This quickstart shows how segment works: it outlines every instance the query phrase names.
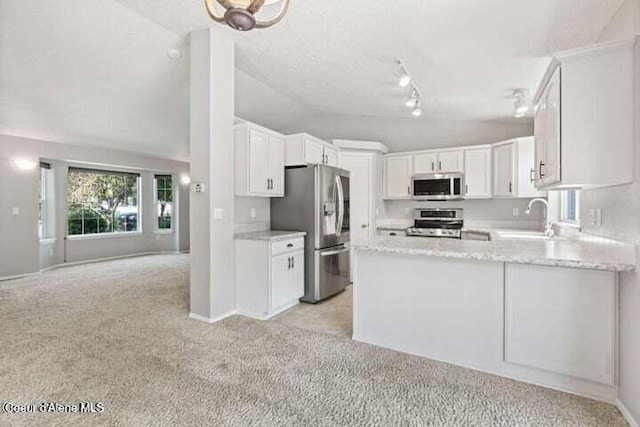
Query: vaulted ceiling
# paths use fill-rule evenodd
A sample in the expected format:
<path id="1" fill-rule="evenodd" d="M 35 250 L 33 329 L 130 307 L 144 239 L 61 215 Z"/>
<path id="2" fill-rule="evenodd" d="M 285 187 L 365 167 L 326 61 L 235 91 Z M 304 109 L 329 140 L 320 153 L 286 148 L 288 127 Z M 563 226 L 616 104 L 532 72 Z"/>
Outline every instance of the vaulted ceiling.
<path id="1" fill-rule="evenodd" d="M 506 0 L 405 0 L 401 2 L 361 0 L 291 0 L 290 11 L 281 23 L 269 29 L 240 33 L 218 26 L 237 40 L 237 113 L 278 129 L 290 129 L 312 117 L 354 118 L 405 123 L 410 114 L 404 104 L 407 93 L 395 84 L 394 57 L 402 58 L 424 94 L 425 108 L 423 117 L 415 120 L 425 123 L 513 123 L 511 91 L 522 87 L 534 92 L 552 52 L 592 44 L 623 0 L 540 0 L 529 2 Z M 181 158 L 188 158 L 188 32 L 213 25 L 199 0 L 0 0 L 0 132 L 62 141 L 107 144 Z M 167 49 L 181 49 L 183 57 L 177 60 L 167 57 Z M 445 127 L 454 133 L 456 126 Z"/>

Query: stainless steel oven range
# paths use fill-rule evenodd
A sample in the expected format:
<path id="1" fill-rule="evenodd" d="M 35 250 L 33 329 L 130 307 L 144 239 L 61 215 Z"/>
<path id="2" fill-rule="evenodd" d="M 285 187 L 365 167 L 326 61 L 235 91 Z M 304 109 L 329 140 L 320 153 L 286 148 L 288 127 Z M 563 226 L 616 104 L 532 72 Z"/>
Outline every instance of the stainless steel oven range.
<path id="1" fill-rule="evenodd" d="M 450 238 L 460 239 L 462 237 L 463 219 L 463 209 L 459 208 L 419 208 L 414 210 L 414 226 L 407 229 L 407 236 Z"/>

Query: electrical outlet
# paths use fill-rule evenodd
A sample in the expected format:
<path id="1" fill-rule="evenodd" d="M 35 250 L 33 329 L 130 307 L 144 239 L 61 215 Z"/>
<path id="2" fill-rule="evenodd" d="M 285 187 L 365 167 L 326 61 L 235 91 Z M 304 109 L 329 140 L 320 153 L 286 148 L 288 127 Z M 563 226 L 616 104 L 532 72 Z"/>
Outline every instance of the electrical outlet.
<path id="1" fill-rule="evenodd" d="M 256 218 L 257 214 L 256 208 L 251 208 L 250 211 L 250 217 L 252 218 Z"/>
<path id="2" fill-rule="evenodd" d="M 520 215 L 520 211 L 518 207 L 514 207 L 512 211 L 512 215 L 515 217 L 521 216 Z"/>

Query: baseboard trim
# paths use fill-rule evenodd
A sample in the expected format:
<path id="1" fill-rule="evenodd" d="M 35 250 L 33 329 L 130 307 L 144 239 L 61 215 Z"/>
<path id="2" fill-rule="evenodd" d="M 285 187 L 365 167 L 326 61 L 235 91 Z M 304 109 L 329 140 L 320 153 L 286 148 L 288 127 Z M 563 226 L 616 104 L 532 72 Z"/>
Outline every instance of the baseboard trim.
<path id="1" fill-rule="evenodd" d="M 147 252 L 122 255 L 111 257 L 99 258 L 87 260 L 71 262 L 66 262 L 43 268 L 35 272 L 33 272 L 9 276 L 0 277 L 0 282 L 24 278 L 38 275 L 45 272 L 61 268 L 108 261 L 130 258 L 155 255 L 182 254 L 190 252 L 168 251 L 157 251 L 155 252 Z"/>
<path id="2" fill-rule="evenodd" d="M 209 318 L 205 316 L 199 315 L 191 312 L 189 313 L 189 317 L 195 320 L 196 320 L 210 324 L 212 324 L 218 322 L 236 314 L 237 314 L 235 310 L 233 310 L 213 318 Z"/>
<path id="3" fill-rule="evenodd" d="M 630 412 L 622 402 L 618 399 L 616 403 L 616 405 L 622 414 L 625 419 L 630 425 L 632 427 L 640 427 L 640 424 L 635 420 Z"/>

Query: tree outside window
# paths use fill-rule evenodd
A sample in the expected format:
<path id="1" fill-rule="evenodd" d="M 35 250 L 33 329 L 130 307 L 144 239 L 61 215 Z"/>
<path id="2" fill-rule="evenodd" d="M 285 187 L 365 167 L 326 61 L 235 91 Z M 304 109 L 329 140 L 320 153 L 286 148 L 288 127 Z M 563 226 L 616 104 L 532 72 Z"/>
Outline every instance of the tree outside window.
<path id="1" fill-rule="evenodd" d="M 78 235 L 112 233 L 137 232 L 139 228 L 139 209 L 138 205 L 140 176 L 135 174 L 107 171 L 99 171 L 76 168 L 69 168 L 67 192 L 68 226 L 68 235 Z"/>
<path id="2" fill-rule="evenodd" d="M 156 175 L 155 178 L 156 212 L 157 218 L 157 231 L 171 231 L 173 228 L 172 216 L 173 206 L 173 194 L 172 175 Z"/>

